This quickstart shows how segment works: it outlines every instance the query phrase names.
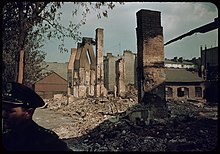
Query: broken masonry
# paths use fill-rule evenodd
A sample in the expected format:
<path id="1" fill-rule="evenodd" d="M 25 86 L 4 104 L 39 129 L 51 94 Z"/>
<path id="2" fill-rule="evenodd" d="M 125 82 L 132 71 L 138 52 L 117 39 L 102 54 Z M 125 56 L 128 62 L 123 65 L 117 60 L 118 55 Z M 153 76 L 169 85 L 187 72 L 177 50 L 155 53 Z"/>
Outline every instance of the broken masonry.
<path id="1" fill-rule="evenodd" d="M 94 96 L 98 97 L 101 96 L 105 96 L 107 93 L 106 89 L 104 86 L 104 81 L 103 60 L 103 29 L 99 28 L 97 29 L 96 30 L 96 38 L 95 42 L 92 38 L 82 37 L 82 42 L 77 44 L 77 49 L 73 48 L 71 50 L 71 55 L 69 60 L 68 71 L 68 93 L 69 97 L 71 95 L 75 97 L 81 97 Z M 93 48 L 93 45 L 96 45 L 96 56 L 95 56 Z"/>
<path id="2" fill-rule="evenodd" d="M 149 123 L 151 120 L 161 122 L 165 122 L 168 117 L 168 111 L 165 99 L 165 83 L 164 60 L 164 52 L 163 33 L 163 29 L 161 25 L 161 13 L 157 11 L 145 10 L 142 9 L 136 13 L 137 19 L 137 26 L 136 30 L 137 38 L 137 60 L 138 64 L 137 65 L 138 87 L 138 103 L 144 106 L 146 109 L 145 111 L 141 111 L 141 118 Z"/>

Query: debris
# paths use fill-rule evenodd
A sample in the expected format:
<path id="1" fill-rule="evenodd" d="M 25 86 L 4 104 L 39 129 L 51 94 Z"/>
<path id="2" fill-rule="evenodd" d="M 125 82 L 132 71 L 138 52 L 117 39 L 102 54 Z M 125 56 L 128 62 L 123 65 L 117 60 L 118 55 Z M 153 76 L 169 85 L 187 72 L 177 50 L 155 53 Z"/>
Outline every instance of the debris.
<path id="1" fill-rule="evenodd" d="M 136 102 L 137 98 L 132 97 L 132 100 L 127 98 L 114 98 L 112 95 L 104 98 L 90 98 L 72 99 L 75 101 L 70 101 L 68 105 L 59 102 L 65 102 L 65 95 L 60 98 L 47 101 L 49 109 L 62 114 L 65 117 L 73 118 L 75 122 L 66 124 L 53 129 L 58 134 L 60 138 L 64 140 L 73 151 L 139 151 L 155 152 L 166 151 L 209 151 L 214 149 L 217 144 L 217 115 L 218 111 L 217 106 L 209 106 L 205 103 L 203 107 L 199 107 L 187 101 L 182 102 L 172 101 L 167 102 L 170 117 L 166 123 L 159 123 L 153 122 L 145 123 L 142 118 L 132 120 L 129 117 L 137 111 L 145 111 L 145 108 Z"/>

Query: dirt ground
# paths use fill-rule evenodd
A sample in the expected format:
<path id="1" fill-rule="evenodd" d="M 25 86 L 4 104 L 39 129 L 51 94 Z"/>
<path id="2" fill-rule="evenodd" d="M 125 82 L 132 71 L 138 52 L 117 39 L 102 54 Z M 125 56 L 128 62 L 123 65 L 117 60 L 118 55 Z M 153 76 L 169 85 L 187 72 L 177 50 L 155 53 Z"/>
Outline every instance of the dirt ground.
<path id="1" fill-rule="evenodd" d="M 58 112 L 51 110 L 48 108 L 43 108 L 45 109 L 37 108 L 35 112 L 33 117 L 34 121 L 38 123 L 40 125 L 48 129 L 53 129 L 61 127 L 64 125 L 71 123 L 74 123 L 75 121 L 74 119 L 68 116 L 64 116 L 64 115 Z"/>
<path id="2" fill-rule="evenodd" d="M 210 151 L 215 150 L 218 144 L 217 136 L 218 124 L 218 110 L 217 106 L 202 105 L 200 104 L 188 102 L 167 102 L 170 114 L 168 122 L 165 124 L 154 124 L 148 125 L 135 123 L 130 121 L 125 117 L 117 119 L 118 113 L 123 113 L 133 106 L 137 105 L 137 99 L 133 97 L 124 99 L 120 98 L 112 98 L 98 99 L 88 98 L 72 100 L 69 104 L 66 103 L 66 99 L 62 98 L 58 100 L 49 100 L 47 108 L 41 108 L 37 109 L 34 115 L 34 120 L 40 125 L 46 128 L 51 129 L 57 133 L 61 139 L 63 139 L 73 151 L 115 151 L 113 152 L 122 151 L 139 151 L 156 152 L 167 151 L 171 152 L 180 151 Z"/>
<path id="3" fill-rule="evenodd" d="M 33 119 L 34 121 L 45 128 L 52 130 L 63 130 L 61 129 L 68 125 L 75 122 L 74 118 L 64 115 L 61 113 L 57 111 L 52 110 L 48 108 L 37 108 L 34 114 Z M 76 145 L 71 145 L 71 149 L 74 151 L 84 151 L 83 147 L 75 146 Z M 61 132 L 55 132 L 59 135 L 59 137 Z M 66 136 L 67 138 L 70 136 Z M 65 141 L 67 141 L 66 139 Z"/>

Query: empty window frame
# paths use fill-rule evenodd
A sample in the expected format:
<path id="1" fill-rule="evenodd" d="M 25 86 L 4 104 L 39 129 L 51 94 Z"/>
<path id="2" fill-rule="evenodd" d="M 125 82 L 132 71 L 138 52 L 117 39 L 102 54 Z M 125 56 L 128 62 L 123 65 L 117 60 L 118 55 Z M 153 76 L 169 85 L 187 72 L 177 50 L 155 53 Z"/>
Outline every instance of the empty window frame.
<path id="1" fill-rule="evenodd" d="M 195 97 L 202 97 L 202 88 L 200 87 L 195 87 Z"/>
<path id="2" fill-rule="evenodd" d="M 189 97 L 189 88 L 184 87 L 180 87 L 178 88 L 177 89 L 177 96 L 180 97 Z"/>
<path id="3" fill-rule="evenodd" d="M 173 97 L 173 89 L 170 87 L 166 87 L 166 96 L 169 97 Z"/>

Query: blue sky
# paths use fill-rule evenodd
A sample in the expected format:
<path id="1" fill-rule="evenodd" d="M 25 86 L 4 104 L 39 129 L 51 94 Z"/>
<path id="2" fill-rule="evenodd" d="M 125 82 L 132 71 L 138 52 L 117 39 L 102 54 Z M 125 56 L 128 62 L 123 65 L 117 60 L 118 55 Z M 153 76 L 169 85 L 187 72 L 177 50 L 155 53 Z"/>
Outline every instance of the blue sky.
<path id="1" fill-rule="evenodd" d="M 161 12 L 161 22 L 163 29 L 164 43 L 193 29 L 214 21 L 214 18 L 218 17 L 218 11 L 217 7 L 213 4 L 208 2 L 177 2 L 130 2 L 123 5 L 118 5 L 112 10 L 108 10 L 108 18 L 104 18 L 98 19 L 95 12 L 91 12 L 87 17 L 86 24 L 81 27 L 80 30 L 82 34 L 82 37 L 88 37 L 95 38 L 95 30 L 98 28 L 104 28 L 104 55 L 109 52 L 113 53 L 113 55 L 121 55 L 125 49 L 130 50 L 137 54 L 137 48 L 136 29 L 137 25 L 136 18 L 136 13 L 141 9 L 145 9 L 159 11 Z M 190 59 L 193 57 L 200 57 L 200 46 L 207 46 L 207 48 L 213 47 L 218 45 L 218 29 L 205 33 L 200 33 L 192 35 L 183 39 L 170 44 L 164 47 L 165 57 L 168 58 L 178 57 L 182 57 L 186 59 Z M 41 49 L 47 53 L 45 61 L 56 62 L 68 62 L 69 60 L 70 52 L 64 53 L 60 53 L 58 49 L 59 42 L 56 40 L 49 40 L 45 42 L 45 46 Z M 71 18 L 71 13 L 73 9 L 73 5 L 66 3 L 62 9 L 63 14 L 62 21 L 65 25 Z M 76 42 L 70 39 L 65 39 L 65 47 L 70 51 L 71 48 L 76 48 Z M 79 17 L 74 18 L 74 21 L 78 21 L 81 16 L 77 16 Z"/>

